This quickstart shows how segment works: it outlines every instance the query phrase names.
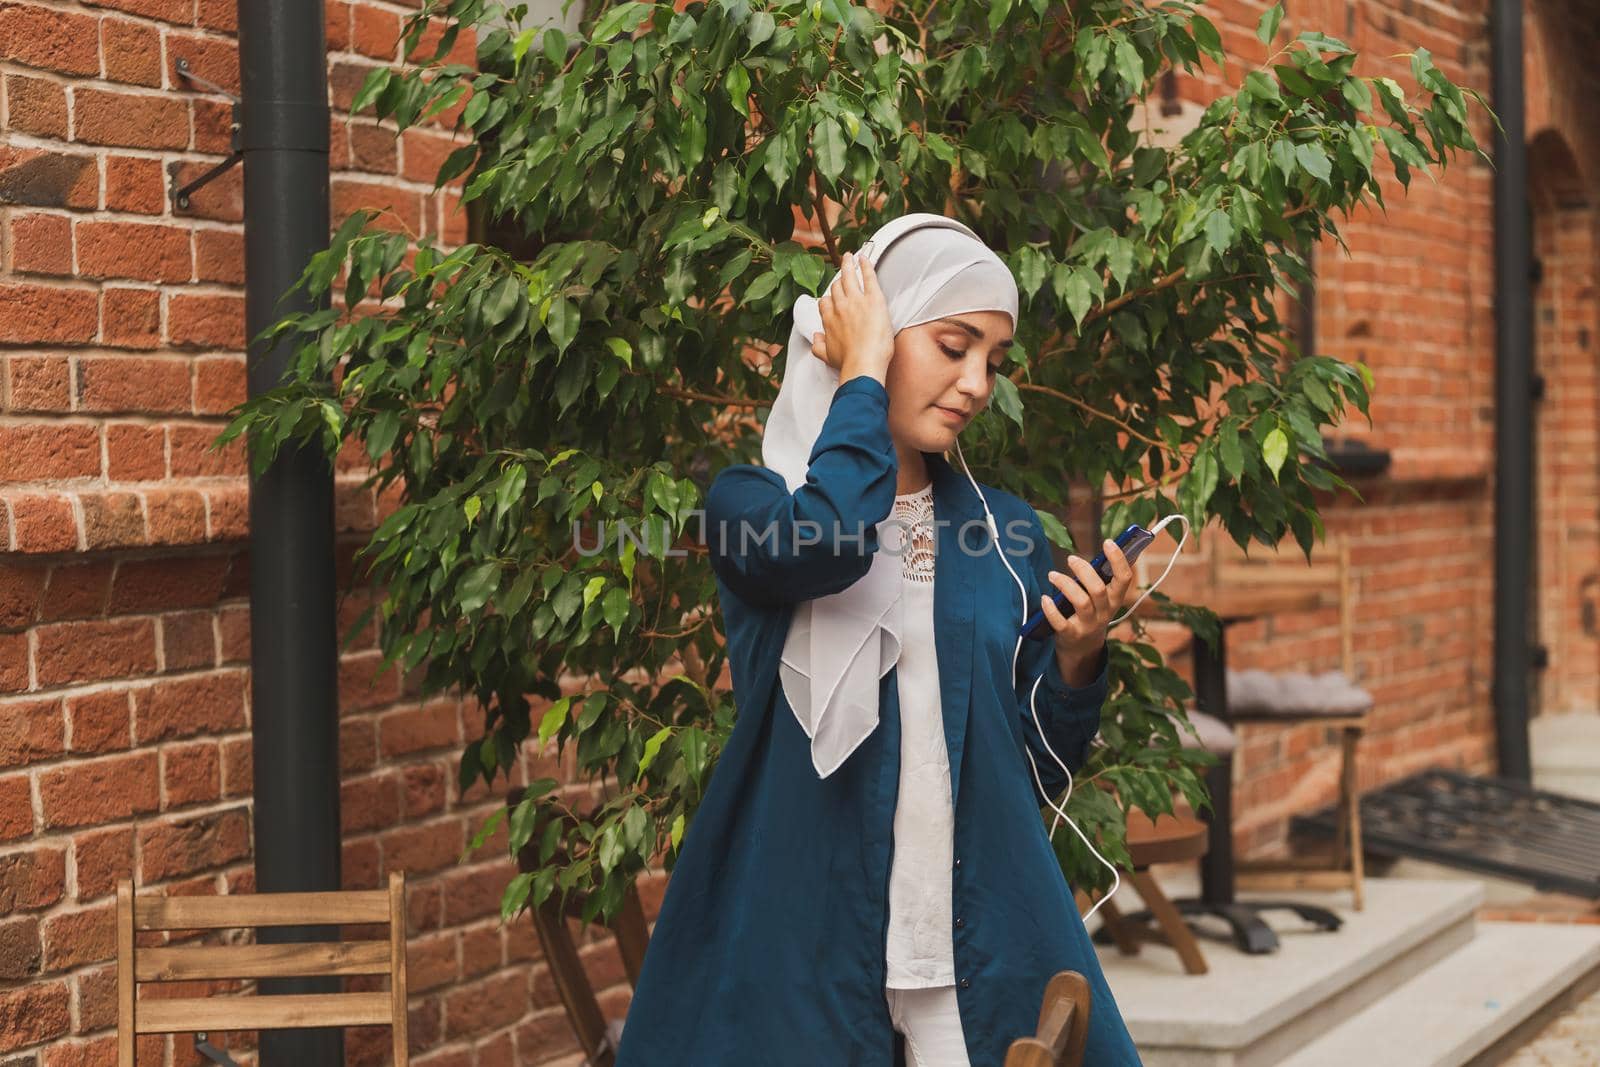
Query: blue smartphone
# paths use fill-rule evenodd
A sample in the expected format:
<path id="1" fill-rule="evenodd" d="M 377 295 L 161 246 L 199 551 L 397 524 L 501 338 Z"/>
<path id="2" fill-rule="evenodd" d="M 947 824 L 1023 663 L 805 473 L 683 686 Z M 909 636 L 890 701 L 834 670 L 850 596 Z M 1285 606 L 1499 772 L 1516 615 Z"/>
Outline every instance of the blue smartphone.
<path id="1" fill-rule="evenodd" d="M 1137 524 L 1132 524 L 1114 540 L 1131 565 L 1149 544 L 1153 542 L 1155 535 Z M 1041 640 L 1055 633 L 1042 607 L 1024 623 L 1019 632 L 1021 637 L 1032 640 Z M 1102 552 L 1091 561 L 1091 567 L 1108 585 L 1113 579 L 1111 565 Z M 1070 617 L 1074 612 L 1074 608 L 1064 592 L 1057 590 L 1054 594 L 1053 600 L 1057 608 L 1066 616 Z"/>

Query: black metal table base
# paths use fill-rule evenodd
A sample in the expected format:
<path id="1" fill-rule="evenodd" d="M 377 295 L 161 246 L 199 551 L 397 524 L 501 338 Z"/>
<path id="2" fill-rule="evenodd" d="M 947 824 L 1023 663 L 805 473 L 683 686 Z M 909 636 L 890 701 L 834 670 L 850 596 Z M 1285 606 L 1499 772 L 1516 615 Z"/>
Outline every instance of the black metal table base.
<path id="1" fill-rule="evenodd" d="M 1187 918 L 1210 916 L 1221 919 L 1228 927 L 1228 933 L 1219 933 L 1204 924 L 1190 922 L 1190 928 L 1195 934 L 1219 941 L 1232 941 L 1243 952 L 1250 954 L 1266 954 L 1275 951 L 1279 945 L 1277 934 L 1259 917 L 1259 911 L 1286 910 L 1294 912 L 1306 921 L 1325 931 L 1337 931 L 1344 920 L 1327 909 L 1295 901 L 1281 900 L 1237 901 L 1225 904 L 1211 903 L 1195 898 L 1183 898 L 1172 901 L 1179 914 Z M 1146 924 L 1154 920 L 1148 909 L 1127 914 L 1119 921 Z M 1094 933 L 1094 941 L 1099 944 L 1112 944 L 1109 928 L 1103 925 Z"/>

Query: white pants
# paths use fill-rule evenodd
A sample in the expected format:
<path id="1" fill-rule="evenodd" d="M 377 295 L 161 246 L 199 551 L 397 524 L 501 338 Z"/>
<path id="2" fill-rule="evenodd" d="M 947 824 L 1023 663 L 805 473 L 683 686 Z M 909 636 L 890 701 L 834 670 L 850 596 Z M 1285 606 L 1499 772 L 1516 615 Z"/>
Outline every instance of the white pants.
<path id="1" fill-rule="evenodd" d="M 885 989 L 894 1030 L 905 1035 L 908 1067 L 970 1067 L 958 1009 L 956 987 L 949 985 L 922 989 Z"/>

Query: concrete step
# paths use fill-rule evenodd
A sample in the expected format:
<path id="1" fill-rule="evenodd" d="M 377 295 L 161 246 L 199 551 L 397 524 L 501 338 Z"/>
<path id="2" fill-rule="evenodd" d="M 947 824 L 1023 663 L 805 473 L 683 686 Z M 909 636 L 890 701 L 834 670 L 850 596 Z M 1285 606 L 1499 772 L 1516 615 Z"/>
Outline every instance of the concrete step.
<path id="1" fill-rule="evenodd" d="M 1558 924 L 1480 922 L 1473 940 L 1361 1011 L 1354 1014 L 1286 1060 L 1281 1067 L 1326 1067 L 1349 1064 L 1377 1067 L 1392 1064 L 1410 1067 L 1461 1067 L 1498 1048 L 1505 1052 L 1502 1039 L 1575 987 L 1589 984 L 1600 971 L 1600 927 Z"/>
<path id="2" fill-rule="evenodd" d="M 1338 932 L 1313 929 L 1285 911 L 1265 913 L 1280 938 L 1280 949 L 1268 955 L 1244 955 L 1229 943 L 1201 940 L 1210 973 L 1196 977 L 1184 974 L 1173 952 L 1156 945 L 1147 945 L 1137 957 L 1122 957 L 1111 947 L 1099 951 L 1106 976 L 1146 1067 L 1272 1067 L 1473 940 L 1483 887 L 1468 880 L 1368 879 L 1366 909 L 1353 911 L 1349 892 L 1240 893 L 1240 900 L 1291 897 L 1331 909 L 1346 921 Z M 1181 876 L 1167 876 L 1162 883 L 1175 899 L 1190 889 Z M 1125 907 L 1137 907 L 1131 893 Z"/>

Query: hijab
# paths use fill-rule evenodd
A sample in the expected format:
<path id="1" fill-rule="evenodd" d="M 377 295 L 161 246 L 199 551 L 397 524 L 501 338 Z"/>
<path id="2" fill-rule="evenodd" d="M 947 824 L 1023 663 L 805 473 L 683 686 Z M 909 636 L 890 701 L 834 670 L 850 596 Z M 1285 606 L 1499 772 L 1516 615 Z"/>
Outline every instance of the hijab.
<path id="1" fill-rule="evenodd" d="M 898 662 L 901 646 L 901 565 L 897 555 L 875 551 L 868 572 L 844 591 L 797 603 L 780 660 L 779 675 L 785 696 L 810 741 L 813 766 L 821 779 L 833 773 L 878 725 L 878 681 Z M 911 212 L 881 226 L 857 253 L 875 268 L 894 332 L 964 312 L 999 310 L 1018 320 L 1018 291 L 1009 267 L 968 227 L 943 215 Z M 762 463 L 782 476 L 790 493 L 806 483 L 811 451 L 828 412 L 840 375 L 813 352 L 810 337 L 823 330 L 817 298 L 804 294 L 795 301 L 783 383 L 764 428 Z M 892 515 L 876 524 L 880 546 L 891 543 L 900 523 Z"/>

